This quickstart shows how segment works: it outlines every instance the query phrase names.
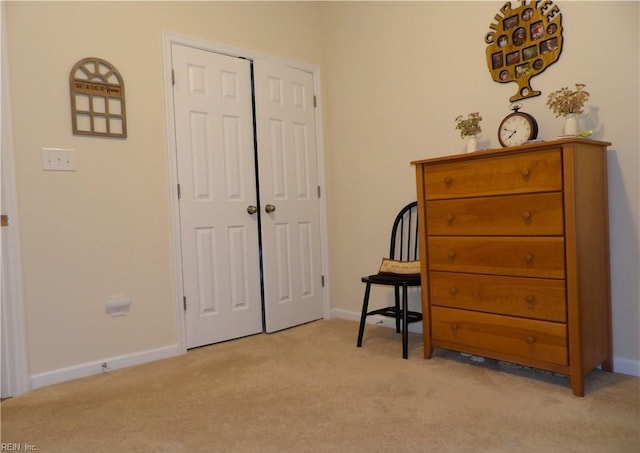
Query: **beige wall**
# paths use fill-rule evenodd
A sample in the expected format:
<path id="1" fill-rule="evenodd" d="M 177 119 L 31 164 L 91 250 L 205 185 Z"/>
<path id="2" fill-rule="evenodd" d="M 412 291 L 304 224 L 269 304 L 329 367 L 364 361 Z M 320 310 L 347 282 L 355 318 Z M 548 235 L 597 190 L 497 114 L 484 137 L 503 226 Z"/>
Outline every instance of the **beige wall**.
<path id="1" fill-rule="evenodd" d="M 328 174 L 331 299 L 332 308 L 356 312 L 361 304 L 363 289 L 359 277 L 376 271 L 380 258 L 386 253 L 389 222 L 401 204 L 415 198 L 414 171 L 409 161 L 464 151 L 464 143 L 455 129 L 454 117 L 478 110 L 483 117 L 481 147 L 500 147 L 495 134 L 502 118 L 509 113 L 509 99 L 516 91 L 515 84 L 493 83 L 486 65 L 484 36 L 503 2 L 476 2 L 338 3 L 327 5 L 328 15 L 325 30 L 325 66 L 323 84 L 325 99 L 325 128 Z M 539 137 L 548 139 L 561 134 L 562 120 L 555 118 L 545 105 L 547 93 L 577 82 L 585 82 L 592 97 L 582 125 L 594 131 L 594 138 L 613 142 L 609 157 L 614 356 L 623 364 L 639 369 L 640 354 L 639 225 L 639 78 L 639 4 L 627 2 L 556 2 L 563 14 L 565 44 L 559 61 L 531 82 L 544 95 L 523 101 L 523 109 L 536 117 L 540 127 Z M 390 294 L 379 291 L 371 295 L 379 301 Z M 418 305 L 417 293 L 411 303 Z"/>
<path id="2" fill-rule="evenodd" d="M 167 158 L 163 86 L 162 31 L 169 31 L 316 64 L 320 58 L 316 4 L 282 4 L 150 2 L 42 2 L 11 2 L 7 7 L 15 143 L 24 268 L 25 305 L 30 373 L 37 374 L 104 359 L 165 347 L 176 343 Z M 128 132 L 127 140 L 72 136 L 68 84 L 69 71 L 79 59 L 93 55 L 113 63 L 125 78 Z M 74 173 L 42 172 L 39 152 L 42 147 L 72 148 L 76 151 L 78 170 Z M 127 294 L 134 301 L 129 315 L 113 319 L 104 313 L 110 295 Z"/>
<path id="3" fill-rule="evenodd" d="M 486 67 L 483 38 L 501 2 L 328 2 L 324 3 L 126 2 L 8 2 L 7 17 L 17 171 L 23 247 L 25 297 L 30 373 L 36 374 L 176 344 L 162 61 L 162 30 L 318 65 L 321 70 L 329 236 L 331 307 L 338 313 L 358 312 L 363 290 L 359 277 L 374 270 L 385 251 L 390 219 L 398 206 L 416 196 L 411 160 L 463 151 L 464 144 L 454 129 L 454 117 L 478 110 L 484 118 L 481 146 L 497 147 L 495 132 L 516 86 L 493 83 Z M 640 321 L 638 270 L 639 70 L 639 3 L 557 2 L 564 16 L 565 46 L 560 61 L 533 80 L 533 86 L 545 93 L 575 82 L 585 82 L 592 96 L 585 125 L 595 130 L 595 138 L 611 141 L 610 187 L 614 355 L 625 363 L 639 363 L 638 328 Z M 96 139 L 71 135 L 67 76 L 75 61 L 88 56 L 102 57 L 117 66 L 126 81 L 129 137 L 125 140 Z M 44 146 L 76 149 L 78 171 L 72 174 L 41 172 L 40 150 Z M 545 108 L 545 95 L 524 102 L 524 109 L 537 117 L 542 139 L 559 135 L 562 123 Z M 126 317 L 112 318 L 103 314 L 107 297 L 120 293 L 131 296 L 135 305 Z"/>

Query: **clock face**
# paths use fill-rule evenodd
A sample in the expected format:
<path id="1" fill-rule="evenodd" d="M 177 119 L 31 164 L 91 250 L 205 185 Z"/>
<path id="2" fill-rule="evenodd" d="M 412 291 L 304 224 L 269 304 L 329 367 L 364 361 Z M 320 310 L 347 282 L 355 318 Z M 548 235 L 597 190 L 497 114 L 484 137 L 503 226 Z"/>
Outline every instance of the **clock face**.
<path id="1" fill-rule="evenodd" d="M 516 112 L 509 115 L 501 122 L 498 134 L 499 140 L 502 146 L 517 146 L 537 137 L 537 125 L 533 117 L 527 114 Z"/>

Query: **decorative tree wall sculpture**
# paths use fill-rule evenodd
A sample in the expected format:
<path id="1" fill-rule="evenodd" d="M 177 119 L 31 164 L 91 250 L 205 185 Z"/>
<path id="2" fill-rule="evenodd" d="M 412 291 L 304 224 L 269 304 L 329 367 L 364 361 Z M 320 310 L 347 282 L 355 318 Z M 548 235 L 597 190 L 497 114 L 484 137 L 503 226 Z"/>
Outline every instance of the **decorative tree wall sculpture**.
<path id="1" fill-rule="evenodd" d="M 485 35 L 487 64 L 493 80 L 499 83 L 517 82 L 518 92 L 510 98 L 511 102 L 540 95 L 541 91 L 536 91 L 531 88 L 530 79 L 536 76 L 558 60 L 563 47 L 562 24 L 562 16 L 558 7 L 551 0 L 533 1 L 522 0 L 519 7 L 512 8 L 511 2 L 506 2 L 494 17 L 495 22 L 488 27 L 492 30 Z"/>

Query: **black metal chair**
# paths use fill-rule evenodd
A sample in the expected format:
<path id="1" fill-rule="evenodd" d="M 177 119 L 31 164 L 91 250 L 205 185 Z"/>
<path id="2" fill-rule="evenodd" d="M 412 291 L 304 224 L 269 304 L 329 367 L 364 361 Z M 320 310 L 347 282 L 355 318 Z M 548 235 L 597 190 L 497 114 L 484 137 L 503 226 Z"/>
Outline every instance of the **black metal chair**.
<path id="1" fill-rule="evenodd" d="M 403 358 L 408 359 L 408 324 L 422 320 L 422 313 L 409 311 L 407 305 L 407 292 L 409 287 L 421 286 L 421 279 L 419 274 L 405 275 L 397 274 L 379 273 L 361 278 L 366 285 L 358 334 L 357 347 L 361 347 L 367 317 L 373 315 L 380 315 L 396 319 L 396 333 L 402 333 Z M 415 261 L 419 260 L 417 202 L 412 202 L 405 206 L 398 214 L 393 224 L 391 236 L 389 259 L 399 261 Z M 370 311 L 368 309 L 371 284 L 394 287 L 394 305 Z M 400 297 L 400 289 L 402 289 L 402 297 Z"/>

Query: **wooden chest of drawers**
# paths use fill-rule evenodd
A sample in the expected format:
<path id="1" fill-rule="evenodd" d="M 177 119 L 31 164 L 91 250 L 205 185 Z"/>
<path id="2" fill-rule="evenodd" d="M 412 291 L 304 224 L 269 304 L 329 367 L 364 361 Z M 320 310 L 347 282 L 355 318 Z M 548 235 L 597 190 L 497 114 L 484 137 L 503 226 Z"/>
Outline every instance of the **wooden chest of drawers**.
<path id="1" fill-rule="evenodd" d="M 612 371 L 606 149 L 609 143 L 571 138 L 412 162 L 416 167 L 421 254 L 423 326 L 425 359 L 430 357 L 434 347 L 452 349 L 569 375 L 574 395 L 584 396 L 584 376 L 600 364 L 607 371 Z"/>

